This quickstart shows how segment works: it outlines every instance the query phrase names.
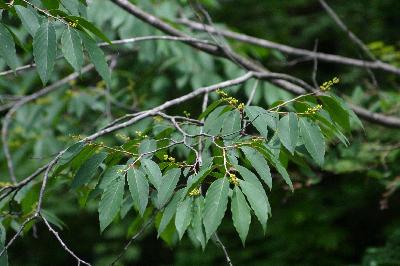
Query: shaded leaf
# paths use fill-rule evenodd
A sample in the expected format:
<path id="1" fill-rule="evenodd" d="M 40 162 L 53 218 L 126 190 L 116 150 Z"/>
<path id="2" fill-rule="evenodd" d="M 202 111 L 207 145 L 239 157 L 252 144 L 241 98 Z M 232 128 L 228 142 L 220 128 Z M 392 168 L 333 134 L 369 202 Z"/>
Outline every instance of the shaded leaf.
<path id="1" fill-rule="evenodd" d="M 80 35 L 83 43 L 85 47 L 91 61 L 94 64 L 95 68 L 100 75 L 104 80 L 109 88 L 110 86 L 111 88 L 111 73 L 104 54 L 102 50 L 98 47 L 96 42 L 89 36 L 86 34 L 81 32 Z"/>
<path id="2" fill-rule="evenodd" d="M 142 159 L 141 161 L 143 169 L 144 169 L 147 176 L 151 184 L 155 187 L 157 191 L 159 191 L 161 183 L 162 175 L 161 171 L 159 167 L 154 161 L 147 159 Z"/>
<path id="3" fill-rule="evenodd" d="M 298 123 L 296 114 L 295 114 L 291 112 L 290 113 L 282 118 L 281 119 L 278 124 L 278 135 L 281 142 L 286 148 L 287 150 L 293 154 L 298 140 Z"/>
<path id="4" fill-rule="evenodd" d="M 267 184 L 270 189 L 272 188 L 272 178 L 268 164 L 264 157 L 256 150 L 254 148 L 248 147 L 241 147 L 241 149 L 250 163 L 254 168 L 262 180 Z"/>
<path id="5" fill-rule="evenodd" d="M 276 114 L 272 114 L 267 112 L 267 110 L 257 106 L 246 106 L 245 109 L 246 115 L 248 116 L 249 120 L 264 138 L 267 138 L 268 132 L 268 127 L 269 127 L 274 130 L 276 130 L 277 129 L 278 117 Z"/>
<path id="6" fill-rule="evenodd" d="M 175 220 L 175 225 L 178 232 L 178 233 L 180 240 L 188 227 L 191 221 L 192 217 L 192 208 L 193 198 L 188 196 L 185 200 L 178 203 L 177 208 Z"/>
<path id="7" fill-rule="evenodd" d="M 5 61 L 9 67 L 15 71 L 16 67 L 17 67 L 18 61 L 16 53 L 15 45 L 12 34 L 9 31 L 4 25 L 0 23 L 0 55 Z"/>
<path id="8" fill-rule="evenodd" d="M 265 201 L 265 198 L 260 189 L 255 186 L 254 184 L 243 180 L 239 180 L 241 190 L 242 190 L 250 204 L 251 208 L 253 209 L 255 214 L 262 226 L 265 233 L 267 223 L 269 210 L 269 206 L 268 202 Z"/>
<path id="9" fill-rule="evenodd" d="M 236 185 L 233 191 L 231 203 L 231 207 L 232 217 L 233 223 L 242 241 L 243 245 L 244 245 L 249 229 L 249 228 L 251 221 L 250 209 L 243 194 L 240 189 Z"/>
<path id="10" fill-rule="evenodd" d="M 32 36 L 34 36 L 39 27 L 40 27 L 38 18 L 36 13 L 30 9 L 19 5 L 15 5 L 15 10 L 23 25 L 30 34 Z"/>
<path id="11" fill-rule="evenodd" d="M 134 206 L 138 209 L 139 213 L 142 217 L 146 209 L 148 203 L 149 193 L 149 186 L 148 181 L 147 181 L 143 172 L 137 169 L 132 168 L 128 170 L 127 175 L 127 179 L 130 192 L 133 200 Z"/>
<path id="12" fill-rule="evenodd" d="M 203 223 L 205 228 L 206 236 L 206 243 L 211 236 L 217 229 L 222 221 L 226 210 L 228 201 L 229 183 L 228 179 L 225 177 L 214 181 L 208 189 L 206 194 L 205 201 L 205 205 L 203 215 Z"/>
<path id="13" fill-rule="evenodd" d="M 98 208 L 99 213 L 100 227 L 101 232 L 111 223 L 116 215 L 119 211 L 122 204 L 123 196 L 124 192 L 125 178 L 117 178 L 110 183 L 106 188 L 102 195 L 99 205 L 99 210 Z"/>
<path id="14" fill-rule="evenodd" d="M 62 47 L 62 51 L 66 59 L 76 71 L 80 71 L 84 61 L 83 49 L 81 39 L 79 35 L 75 29 L 71 27 L 67 27 L 64 31 L 61 38 Z"/>
<path id="15" fill-rule="evenodd" d="M 168 170 L 162 178 L 162 184 L 157 194 L 158 205 L 160 209 L 161 208 L 166 204 L 173 194 L 175 190 L 177 184 L 179 180 L 179 178 L 181 174 L 181 170 L 177 168 L 173 168 L 173 169 Z"/>
<path id="16" fill-rule="evenodd" d="M 107 153 L 102 152 L 94 155 L 86 161 L 84 163 L 79 169 L 72 182 L 71 187 L 74 189 L 86 184 L 89 183 L 92 178 L 95 174 L 98 168 L 107 156 Z"/>
<path id="17" fill-rule="evenodd" d="M 179 189 L 174 195 L 172 199 L 166 206 L 158 228 L 158 233 L 157 237 L 159 237 L 167 227 L 170 222 L 172 218 L 175 214 L 177 209 L 177 206 L 181 199 L 184 191 L 183 189 Z"/>
<path id="18" fill-rule="evenodd" d="M 324 161 L 325 149 L 325 141 L 321 131 L 317 124 L 310 122 L 305 118 L 300 118 L 300 132 L 305 146 L 307 150 L 318 165 L 322 166 Z"/>
<path id="19" fill-rule="evenodd" d="M 191 224 L 191 226 L 193 230 L 194 235 L 196 239 L 201 245 L 203 249 L 204 250 L 206 243 L 204 231 L 203 226 L 203 220 L 202 215 L 203 217 L 204 203 L 204 197 L 201 195 L 195 198 L 193 206 L 193 216 Z"/>
<path id="20" fill-rule="evenodd" d="M 56 49 L 57 51 L 56 42 L 56 33 L 54 28 L 51 22 L 47 20 L 41 24 L 35 35 L 33 39 L 33 53 L 38 72 L 43 84 L 47 83 L 53 71 L 54 66 L 56 57 Z"/>

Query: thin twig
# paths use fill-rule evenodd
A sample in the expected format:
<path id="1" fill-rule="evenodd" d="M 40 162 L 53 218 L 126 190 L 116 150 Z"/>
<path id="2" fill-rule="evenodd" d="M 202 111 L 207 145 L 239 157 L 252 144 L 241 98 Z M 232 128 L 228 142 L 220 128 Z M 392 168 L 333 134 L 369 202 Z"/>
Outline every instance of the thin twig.
<path id="1" fill-rule="evenodd" d="M 226 261 L 229 266 L 233 266 L 233 264 L 228 253 L 226 248 L 218 236 L 218 234 L 216 233 L 214 234 L 216 241 L 216 243 L 220 246 L 224 253 L 226 260 Z"/>
<path id="2" fill-rule="evenodd" d="M 357 44 L 362 51 L 372 60 L 376 60 L 375 56 L 371 53 L 367 46 L 352 32 L 339 17 L 331 7 L 327 4 L 325 0 L 319 0 L 319 2 L 324 9 L 327 13 L 342 30 L 347 33 L 348 37 L 356 44 Z"/>
<path id="3" fill-rule="evenodd" d="M 119 260 L 120 260 L 127 250 L 132 243 L 134 241 L 144 233 L 146 228 L 153 222 L 155 215 L 154 213 L 151 218 L 146 222 L 136 234 L 132 236 L 130 240 L 127 242 L 122 251 L 114 260 L 111 264 L 111 265 L 115 265 L 115 263 Z"/>
<path id="4" fill-rule="evenodd" d="M 319 88 L 319 86 L 317 80 L 318 63 L 318 59 L 319 58 L 315 57 L 314 58 L 312 77 L 312 81 L 315 88 L 317 91 Z M 313 51 L 315 52 L 313 53 L 317 53 L 318 47 L 318 39 L 316 39 L 315 42 Z"/>
<path id="5" fill-rule="evenodd" d="M 43 215 L 41 215 L 41 217 L 43 220 L 48 229 L 56 238 L 64 250 L 77 260 L 79 266 L 81 262 L 82 264 L 90 266 L 91 264 L 79 258 L 63 241 L 59 235 L 59 234 L 49 223 Z"/>

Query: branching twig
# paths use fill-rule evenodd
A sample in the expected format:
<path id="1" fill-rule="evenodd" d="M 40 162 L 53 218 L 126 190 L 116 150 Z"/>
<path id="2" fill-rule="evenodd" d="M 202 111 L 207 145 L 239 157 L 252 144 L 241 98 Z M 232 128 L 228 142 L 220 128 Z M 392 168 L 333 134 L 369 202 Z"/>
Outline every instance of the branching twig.
<path id="1" fill-rule="evenodd" d="M 349 38 L 372 60 L 376 60 L 375 56 L 374 56 L 363 42 L 351 31 L 339 17 L 331 7 L 327 4 L 325 0 L 319 0 L 319 2 L 324 9 L 327 13 L 334 21 L 338 26 L 341 29 L 345 32 L 346 32 Z"/>
<path id="2" fill-rule="evenodd" d="M 8 143 L 8 131 L 12 116 L 14 115 L 16 111 L 24 105 L 37 99 L 57 89 L 71 81 L 77 78 L 82 74 L 88 72 L 94 68 L 93 64 L 89 64 L 83 68 L 80 73 L 76 72 L 60 80 L 55 83 L 36 92 L 28 96 L 24 97 L 14 104 L 12 108 L 8 111 L 4 118 L 3 122 L 2 131 L 2 137 L 3 149 L 7 163 L 8 169 L 12 182 L 16 183 L 17 181 L 14 170 L 14 167 L 9 148 Z"/>

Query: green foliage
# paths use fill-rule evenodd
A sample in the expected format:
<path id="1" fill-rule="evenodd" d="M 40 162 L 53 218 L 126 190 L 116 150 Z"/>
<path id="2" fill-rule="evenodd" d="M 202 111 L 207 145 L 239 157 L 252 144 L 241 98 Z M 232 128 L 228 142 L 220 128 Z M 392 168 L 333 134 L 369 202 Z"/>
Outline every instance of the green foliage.
<path id="1" fill-rule="evenodd" d="M 47 83 L 53 71 L 54 66 L 56 58 L 57 47 L 56 46 L 56 32 L 52 23 L 48 20 L 43 23 L 39 27 L 35 34 L 33 44 L 33 53 L 39 74 L 43 84 Z"/>
<path id="2" fill-rule="evenodd" d="M 196 123 L 180 118 L 176 120 L 179 128 L 169 119 L 157 116 L 140 121 L 116 135 L 104 137 L 104 141 L 88 143 L 69 137 L 76 134 L 88 135 L 105 127 L 110 121 L 125 114 L 148 109 L 196 88 L 241 75 L 243 70 L 233 64 L 195 51 L 178 43 L 148 42 L 120 47 L 100 48 L 98 41 L 148 35 L 159 33 L 106 1 L 94 1 L 88 5 L 88 16 L 85 1 L 31 1 L 40 7 L 48 9 L 53 18 L 19 1 L 11 8 L 4 11 L 0 27 L 0 56 L 11 69 L 28 62 L 32 53 L 42 84 L 58 80 L 70 70 L 80 72 L 85 62 L 92 63 L 104 82 L 98 82 L 95 76 L 85 74 L 56 92 L 20 109 L 10 130 L 10 143 L 19 176 L 26 176 L 38 167 L 38 161 L 31 158 L 49 158 L 62 148 L 71 145 L 50 174 L 42 216 L 59 229 L 64 228 L 63 221 L 81 222 L 89 214 L 92 225 L 99 220 L 101 236 L 107 247 L 91 244 L 86 254 L 93 254 L 99 264 L 120 246 L 122 241 L 134 235 L 154 215 L 158 236 L 170 247 L 181 241 L 183 247 L 186 243 L 186 237 L 209 254 L 208 241 L 215 232 L 227 233 L 227 239 L 233 239 L 231 231 L 235 230 L 243 245 L 250 246 L 249 250 L 241 250 L 243 256 L 256 257 L 257 249 L 251 246 L 255 235 L 259 235 L 258 243 L 268 242 L 261 238 L 260 230 L 280 241 L 289 233 L 297 236 L 290 250 L 294 255 L 298 247 L 306 262 L 309 256 L 299 247 L 309 235 L 319 235 L 322 243 L 315 249 L 334 250 L 340 241 L 341 232 L 319 228 L 320 224 L 337 218 L 324 208 L 299 204 L 292 212 L 278 218 L 285 226 L 270 226 L 272 209 L 286 209 L 284 202 L 294 196 L 288 192 L 269 204 L 272 194 L 283 189 L 298 192 L 298 188 L 318 183 L 326 173 L 318 171 L 314 164 L 326 171 L 338 173 L 361 171 L 387 185 L 389 191 L 400 186 L 398 182 L 388 182 L 398 174 L 399 151 L 377 153 L 369 150 L 380 146 L 381 136 L 373 136 L 374 145 L 362 140 L 357 131 L 358 118 L 336 95 L 336 91 L 303 97 L 297 100 L 271 83 L 261 81 L 249 106 L 240 103 L 250 94 L 252 82 L 230 89 L 235 97 L 220 97 L 211 92 L 206 110 L 200 111 L 200 99 L 171 108 L 168 113 L 198 118 Z M 40 184 L 39 178 L 16 194 L 8 197 L 1 203 L 5 216 L 2 221 L 9 236 L 36 206 Z M 373 111 L 398 112 L 395 93 L 386 93 L 389 87 L 385 82 L 381 92 L 370 93 L 343 91 L 352 102 L 367 104 Z M 0 80 L 0 88 L 10 94 L 23 95 L 34 92 L 39 85 L 35 73 L 27 73 L 11 82 L 7 78 Z M 259 59 L 273 70 L 276 62 L 286 64 L 283 54 L 235 43 L 232 48 Z M 189 6 L 180 7 L 174 1 L 135 1 L 140 5 L 167 18 L 174 18 L 177 11 L 191 12 Z M 278 27 L 262 27 L 279 40 L 288 33 L 286 25 L 309 25 L 303 36 L 314 36 L 315 28 L 324 28 L 326 23 L 304 24 L 305 18 L 294 19 L 283 23 L 282 37 L 275 32 Z M 237 1 L 249 8 L 234 8 L 236 19 L 253 5 L 262 10 L 266 3 Z M 352 81 L 364 87 L 359 74 L 342 73 L 346 87 Z M 302 223 L 302 216 L 318 215 L 313 229 Z M 251 21 L 233 26 L 257 32 L 260 26 L 248 26 L 255 22 Z M 114 58 L 118 64 L 112 76 L 106 58 Z M 277 241 L 276 258 L 285 254 L 284 243 Z M 301 224 L 304 228 L 293 234 L 289 221 Z M 392 132 L 384 141 L 389 146 L 399 135 Z M 128 249 L 127 258 L 134 258 L 139 251 L 135 248 Z M 379 134 L 367 124 L 365 135 Z M 322 66 L 318 71 L 318 78 L 329 75 Z M 370 165 L 381 161 L 387 166 L 374 169 Z M 304 6 L 307 0 L 292 2 L 293 7 Z M 218 8 L 216 1 L 205 1 L 208 7 Z M 33 229 L 30 224 L 24 231 L 28 238 Z M 300 68 L 293 71 L 309 78 Z M 325 194 L 319 193 L 313 200 L 318 201 Z M 346 136 L 350 131 L 354 131 L 350 142 Z M 271 8 L 278 6 L 278 1 L 271 1 Z M 222 19 L 230 20 L 226 14 L 219 13 Z M 313 47 L 308 43 L 301 43 L 301 47 Z M 367 253 L 376 259 L 373 249 Z M 257 219 L 258 223 L 251 223 L 252 216 Z M 279 14 L 288 10 L 277 8 Z M 0 169 L 6 173 L 3 161 Z M 98 210 L 96 220 L 91 216 Z M 280 261 L 272 259 L 272 265 Z M 263 20 L 253 15 L 254 20 Z"/>
<path id="3" fill-rule="evenodd" d="M 0 22 L 0 41 L 2 44 L 0 47 L 0 56 L 6 61 L 7 65 L 11 67 L 14 71 L 17 66 L 17 59 L 14 41 L 12 36 L 8 29 L 2 24 Z"/>

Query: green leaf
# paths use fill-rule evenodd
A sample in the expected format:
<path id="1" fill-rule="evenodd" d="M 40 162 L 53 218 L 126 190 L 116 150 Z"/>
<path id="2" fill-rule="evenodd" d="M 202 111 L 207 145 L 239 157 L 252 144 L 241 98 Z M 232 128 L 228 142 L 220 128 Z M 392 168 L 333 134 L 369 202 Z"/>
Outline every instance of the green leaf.
<path id="1" fill-rule="evenodd" d="M 243 244 L 244 246 L 246 240 L 249 229 L 249 228 L 251 221 L 250 209 L 243 194 L 240 189 L 236 185 L 233 191 L 231 203 L 231 207 L 232 217 L 233 223 L 240 237 Z"/>
<path id="2" fill-rule="evenodd" d="M 228 179 L 225 177 L 214 181 L 208 189 L 206 195 L 205 199 L 205 203 L 203 215 L 203 223 L 205 228 L 206 236 L 206 243 L 217 229 L 222 221 L 226 210 L 228 201 L 229 183 Z"/>
<path id="3" fill-rule="evenodd" d="M 15 71 L 16 68 L 18 64 L 18 61 L 16 53 L 15 45 L 12 34 L 9 31 L 4 25 L 0 23 L 0 55 L 5 61 L 9 67 Z"/>
<path id="4" fill-rule="evenodd" d="M 198 120 L 202 120 L 204 118 L 214 110 L 217 106 L 223 102 L 225 101 L 221 99 L 216 101 L 215 101 L 210 105 L 209 105 L 205 111 L 201 113 L 201 114 L 198 118 Z"/>
<path id="5" fill-rule="evenodd" d="M 3 225 L 0 222 L 0 251 L 1 251 L 5 248 L 6 244 L 6 231 Z M 0 258 L 0 265 L 3 266 L 8 266 L 8 253 L 9 252 L 5 251 L 4 252 Z"/>
<path id="6" fill-rule="evenodd" d="M 66 228 L 66 224 L 58 217 L 53 212 L 43 209 L 42 208 L 41 213 L 48 222 L 54 225 L 60 229 L 61 231 L 65 226 Z"/>
<path id="7" fill-rule="evenodd" d="M 44 5 L 47 9 L 58 9 L 59 7 L 60 0 L 42 0 L 42 1 Z"/>
<path id="8" fill-rule="evenodd" d="M 221 134 L 225 137 L 229 139 L 231 139 L 238 135 L 239 135 L 241 128 L 241 121 L 240 112 L 237 110 L 233 110 L 229 112 L 228 113 L 223 121 Z"/>
<path id="9" fill-rule="evenodd" d="M 203 226 L 203 220 L 202 215 L 203 217 L 204 203 L 204 198 L 201 194 L 195 198 L 193 206 L 193 217 L 191 223 L 191 227 L 193 230 L 195 237 L 200 243 L 203 249 L 204 250 L 206 243 Z"/>
<path id="10" fill-rule="evenodd" d="M 260 189 L 257 187 L 252 183 L 243 180 L 239 180 L 240 186 L 241 189 L 246 196 L 248 201 L 249 201 L 251 207 L 254 211 L 255 214 L 262 226 L 265 234 L 269 210 L 269 205 Z"/>
<path id="11" fill-rule="evenodd" d="M 180 177 L 181 173 L 181 170 L 177 168 L 173 168 L 173 169 L 168 170 L 162 178 L 162 184 L 157 194 L 157 199 L 159 208 L 161 208 L 166 204 L 173 194 Z"/>
<path id="12" fill-rule="evenodd" d="M 235 165 L 235 168 L 246 182 L 252 183 L 253 185 L 259 189 L 261 195 L 262 195 L 264 200 L 267 204 L 269 213 L 271 213 L 271 208 L 266 193 L 262 184 L 254 173 L 243 166 Z"/>
<path id="13" fill-rule="evenodd" d="M 220 132 L 225 118 L 227 114 L 227 112 L 223 112 L 227 106 L 220 106 L 215 109 L 215 110 L 211 112 L 205 120 L 204 125 L 204 132 L 213 135 L 218 135 Z"/>
<path id="14" fill-rule="evenodd" d="M 92 179 L 101 163 L 102 163 L 107 156 L 107 153 L 102 152 L 94 155 L 83 164 L 79 169 L 72 182 L 71 187 L 71 188 L 75 189 L 90 182 L 91 178 Z"/>
<path id="15" fill-rule="evenodd" d="M 79 1 L 75 0 L 61 0 L 61 3 L 71 14 L 75 15 L 79 15 Z"/>
<path id="16" fill-rule="evenodd" d="M 260 177 L 267 185 L 271 190 L 272 186 L 272 178 L 268 164 L 264 157 L 256 150 L 253 148 L 243 146 L 245 147 L 241 147 L 241 149 L 250 163 L 254 168 Z"/>
<path id="17" fill-rule="evenodd" d="M 192 208 L 193 198 L 188 196 L 185 200 L 178 203 L 177 208 L 175 219 L 175 225 L 180 239 L 181 239 L 189 225 L 191 221 L 192 217 Z"/>
<path id="18" fill-rule="evenodd" d="M 126 167 L 125 165 L 116 165 L 108 168 L 103 175 L 103 176 L 99 185 L 99 188 L 104 190 L 105 189 L 115 180 L 122 177 L 124 175 L 124 171 Z"/>
<path id="19" fill-rule="evenodd" d="M 265 155 L 268 160 L 275 168 L 278 172 L 283 178 L 286 183 L 290 188 L 292 191 L 294 190 L 293 185 L 288 173 L 281 163 L 278 158 L 275 157 L 273 153 L 267 145 L 265 145 L 266 154 Z"/>
<path id="20" fill-rule="evenodd" d="M 188 181 L 187 184 L 187 185 L 184 189 L 184 195 L 182 196 L 186 196 L 189 192 L 195 188 L 197 188 L 208 174 L 211 172 L 212 160 L 209 164 L 205 164 L 201 167 L 199 172 L 196 174 L 191 176 Z"/>
<path id="21" fill-rule="evenodd" d="M 153 139 L 146 139 L 142 141 L 139 146 L 139 154 L 144 154 L 146 153 L 155 151 L 157 148 L 157 141 Z M 143 156 L 143 158 L 150 158 L 154 155 L 151 154 L 150 154 Z"/>
<path id="22" fill-rule="evenodd" d="M 55 170 L 53 175 L 57 175 L 68 166 L 69 163 L 82 151 L 85 146 L 86 145 L 82 142 L 77 142 L 79 143 L 76 143 L 67 148 L 67 149 L 58 161 L 58 165 L 59 165 L 56 170 Z"/>
<path id="23" fill-rule="evenodd" d="M 180 202 L 184 191 L 183 189 L 179 189 L 174 195 L 171 201 L 166 206 L 158 228 L 158 236 L 156 237 L 159 237 L 167 227 L 175 213 L 176 212 L 178 203 Z"/>
<path id="24" fill-rule="evenodd" d="M 333 97 L 327 96 L 319 96 L 319 98 L 322 102 L 323 103 L 323 107 L 329 114 L 334 122 L 341 126 L 342 128 L 346 130 L 350 130 L 350 116 L 348 112 L 342 107 L 340 103 L 336 101 Z"/>
<path id="25" fill-rule="evenodd" d="M 43 84 L 47 83 L 53 71 L 55 61 L 56 57 L 56 49 L 57 51 L 56 42 L 56 33 L 54 28 L 52 24 L 48 20 L 41 24 L 33 39 L 33 53 L 35 61 L 37 65 L 37 69 Z"/>
<path id="26" fill-rule="evenodd" d="M 276 130 L 277 129 L 278 117 L 276 114 L 272 114 L 270 113 L 266 110 L 260 107 L 256 106 L 246 106 L 245 109 L 246 114 L 253 125 L 259 132 L 264 138 L 267 138 L 268 132 L 268 127 L 269 127 L 274 130 Z"/>
<path id="27" fill-rule="evenodd" d="M 322 133 L 320 129 L 317 124 L 310 122 L 305 118 L 300 118 L 300 132 L 305 146 L 307 150 L 318 165 L 322 166 L 324 161 L 325 147 L 325 141 Z"/>
<path id="28" fill-rule="evenodd" d="M 68 26 L 64 31 L 61 38 L 62 47 L 62 51 L 64 56 L 66 59 L 77 72 L 81 70 L 84 60 L 83 49 L 81 39 L 79 36 L 78 32 L 73 28 Z"/>
<path id="29" fill-rule="evenodd" d="M 129 188 L 135 207 L 138 209 L 139 213 L 142 217 L 146 209 L 148 203 L 149 193 L 149 186 L 148 182 L 145 177 L 144 173 L 138 169 L 136 169 L 132 168 L 128 170 L 127 177 Z"/>
<path id="30" fill-rule="evenodd" d="M 148 159 L 142 159 L 141 162 L 144 169 L 151 184 L 155 187 L 157 191 L 159 191 L 161 183 L 162 178 L 162 174 L 160 169 L 158 165 L 153 161 Z"/>
<path id="31" fill-rule="evenodd" d="M 68 16 L 66 19 L 69 21 L 77 23 L 80 26 L 88 30 L 104 41 L 110 44 L 111 44 L 111 41 L 94 25 L 92 23 L 81 17 L 73 16 Z"/>
<path id="32" fill-rule="evenodd" d="M 124 191 L 125 179 L 121 177 L 114 180 L 108 185 L 102 195 L 99 205 L 99 210 L 98 208 L 99 213 L 100 227 L 101 232 L 111 223 L 119 211 L 122 204 L 123 197 Z"/>
<path id="33" fill-rule="evenodd" d="M 98 47 L 96 42 L 88 35 L 85 33 L 83 33 L 81 31 L 80 35 L 83 43 L 85 47 L 91 61 L 94 65 L 97 71 L 104 80 L 109 88 L 110 86 L 111 88 L 111 73 L 104 54 L 102 50 Z"/>
<path id="34" fill-rule="evenodd" d="M 295 114 L 291 112 L 290 113 L 282 118 L 281 119 L 278 124 L 278 135 L 281 142 L 291 154 L 293 154 L 298 140 L 298 123 L 296 114 Z"/>
<path id="35" fill-rule="evenodd" d="M 34 36 L 40 25 L 39 26 L 39 21 L 36 13 L 30 9 L 19 5 L 15 5 L 15 10 L 23 25 L 30 34 L 32 36 Z"/>

